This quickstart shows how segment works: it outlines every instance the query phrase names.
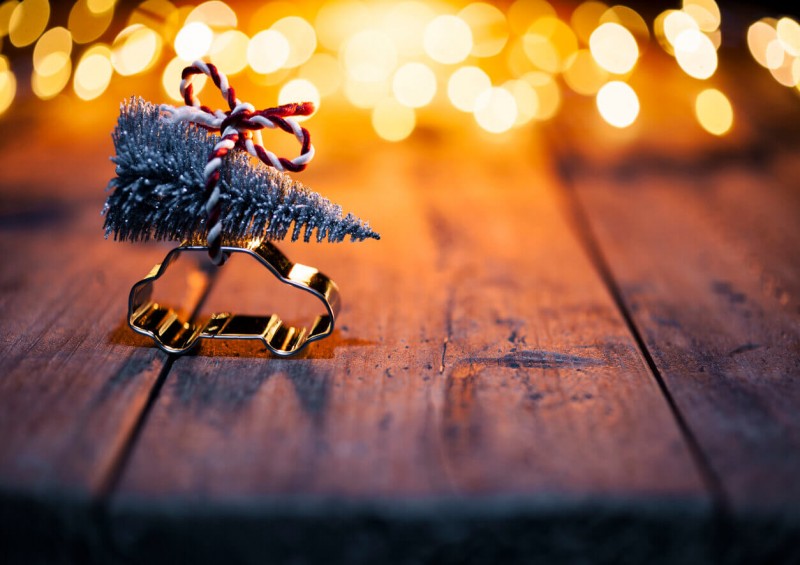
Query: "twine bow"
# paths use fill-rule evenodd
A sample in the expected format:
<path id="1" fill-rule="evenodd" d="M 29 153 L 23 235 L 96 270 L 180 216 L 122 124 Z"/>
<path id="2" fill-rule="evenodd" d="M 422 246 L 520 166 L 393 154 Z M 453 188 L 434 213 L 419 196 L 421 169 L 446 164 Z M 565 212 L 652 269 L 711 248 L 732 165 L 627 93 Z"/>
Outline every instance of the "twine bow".
<path id="1" fill-rule="evenodd" d="M 219 182 L 222 159 L 233 149 L 237 147 L 260 159 L 263 163 L 282 171 L 303 171 L 314 155 L 314 148 L 310 141 L 310 133 L 290 117 L 311 114 L 314 109 L 312 102 L 292 103 L 257 111 L 252 105 L 238 99 L 225 74 L 220 72 L 213 64 L 198 60 L 183 70 L 180 90 L 186 105 L 181 107 L 162 104 L 161 108 L 173 121 L 188 121 L 211 131 L 221 132 L 221 138 L 210 153 L 204 172 L 206 202 L 205 206 L 209 255 L 214 264 L 222 265 L 227 257 L 221 250 L 221 210 Z M 300 154 L 292 160 L 277 156 L 264 148 L 260 129 L 277 128 L 293 134 L 301 145 Z M 214 110 L 201 104 L 194 94 L 191 78 L 198 74 L 204 74 L 211 78 L 229 105 L 230 111 Z"/>

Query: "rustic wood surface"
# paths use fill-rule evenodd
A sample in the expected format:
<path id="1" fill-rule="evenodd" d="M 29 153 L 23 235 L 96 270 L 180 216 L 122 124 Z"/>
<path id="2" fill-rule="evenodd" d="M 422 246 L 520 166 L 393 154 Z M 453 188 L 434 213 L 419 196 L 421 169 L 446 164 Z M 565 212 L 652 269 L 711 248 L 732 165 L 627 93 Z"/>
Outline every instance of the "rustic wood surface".
<path id="1" fill-rule="evenodd" d="M 755 562 L 798 559 L 800 442 L 800 279 L 796 257 L 800 246 L 797 137 L 786 124 L 745 120 L 717 154 L 691 144 L 698 135 L 674 136 L 660 151 L 654 138 L 635 144 L 621 138 L 601 148 L 586 141 L 577 113 L 515 145 L 486 145 L 478 158 L 465 159 L 476 140 L 423 130 L 410 143 L 372 145 L 370 160 L 345 159 L 364 147 L 330 141 L 330 159 L 319 158 L 304 180 L 371 222 L 384 238 L 358 245 L 282 245 L 292 260 L 320 267 L 342 288 L 344 307 L 334 336 L 312 345 L 299 358 L 273 359 L 255 343 L 206 341 L 192 355 L 169 357 L 126 328 L 126 293 L 170 248 L 162 245 L 129 245 L 102 240 L 99 214 L 108 175 L 108 140 L 88 142 L 77 152 L 64 140 L 43 137 L 39 154 L 10 149 L 1 158 L 0 239 L 6 258 L 0 276 L 0 360 L 0 560 L 4 562 L 252 562 L 323 559 L 330 562 L 529 562 L 535 558 L 581 562 Z M 277 282 L 252 263 L 226 265 L 209 302 L 249 310 L 295 306 L 271 295 Z M 56 168 L 43 156 L 62 153 Z M 781 140 L 759 145 L 777 130 Z"/>

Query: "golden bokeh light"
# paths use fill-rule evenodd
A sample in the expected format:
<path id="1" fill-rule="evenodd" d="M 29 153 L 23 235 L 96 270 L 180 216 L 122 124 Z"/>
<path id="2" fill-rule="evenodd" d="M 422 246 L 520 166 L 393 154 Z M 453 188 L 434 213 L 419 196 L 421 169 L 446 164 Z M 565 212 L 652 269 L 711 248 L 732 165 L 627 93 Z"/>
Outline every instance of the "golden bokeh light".
<path id="1" fill-rule="evenodd" d="M 34 93 L 37 97 L 43 100 L 48 100 L 53 98 L 63 91 L 69 82 L 72 70 L 72 64 L 71 59 L 67 57 L 59 68 L 55 72 L 45 75 L 40 73 L 34 69 L 34 71 L 31 76 L 31 86 Z"/>
<path id="2" fill-rule="evenodd" d="M 213 63 L 224 73 L 228 75 L 234 75 L 242 71 L 247 65 L 247 51 L 250 39 L 242 32 L 238 30 L 228 30 L 214 36 L 209 52 L 209 59 Z"/>
<path id="3" fill-rule="evenodd" d="M 609 73 L 597 63 L 589 50 L 582 49 L 575 53 L 568 63 L 563 75 L 564 80 L 573 91 L 579 94 L 587 96 L 594 96 L 602 86 L 608 81 Z"/>
<path id="4" fill-rule="evenodd" d="M 358 108 L 371 109 L 386 98 L 390 96 L 391 86 L 388 79 L 375 81 L 358 81 L 349 76 L 344 83 L 343 92 L 348 101 L 354 106 Z"/>
<path id="5" fill-rule="evenodd" d="M 192 62 L 203 57 L 209 52 L 213 39 L 213 32 L 209 26 L 201 22 L 191 22 L 182 27 L 176 36 L 174 42 L 174 48 L 177 55 L 186 62 Z"/>
<path id="6" fill-rule="evenodd" d="M 66 29 L 62 27 L 56 27 L 50 29 L 41 36 L 36 43 L 33 53 L 33 61 L 34 71 L 40 75 L 45 76 L 53 75 L 59 72 L 69 61 L 72 50 L 72 37 L 70 32 Z"/>
<path id="7" fill-rule="evenodd" d="M 610 9 L 605 3 L 597 1 L 587 1 L 578 5 L 572 13 L 570 17 L 570 24 L 577 37 L 584 45 L 588 45 L 591 34 L 600 24 L 602 16 Z"/>
<path id="8" fill-rule="evenodd" d="M 117 36 L 112 44 L 111 61 L 115 71 L 122 76 L 129 76 L 143 72 L 152 67 L 161 54 L 162 44 L 161 37 L 153 30 L 141 24 L 134 24 L 122 30 Z"/>
<path id="9" fill-rule="evenodd" d="M 197 22 L 202 23 L 211 28 L 218 29 L 236 28 L 239 21 L 234 10 L 224 2 L 215 0 L 203 2 L 203 3 L 192 9 L 186 19 L 186 24 Z"/>
<path id="10" fill-rule="evenodd" d="M 544 0 L 516 0 L 509 8 L 507 12 L 507 18 L 509 25 L 514 33 L 521 36 L 526 32 L 531 23 L 540 18 L 548 16 L 552 17 L 556 17 L 556 12 L 550 3 Z"/>
<path id="11" fill-rule="evenodd" d="M 472 33 L 473 43 L 471 55 L 478 57 L 492 57 L 501 52 L 509 39 L 508 24 L 505 16 L 499 8 L 484 2 L 476 2 L 466 6 L 458 13 L 458 17 L 467 23 Z"/>
<path id="12" fill-rule="evenodd" d="M 315 19 L 315 26 L 320 44 L 332 51 L 339 51 L 346 40 L 352 36 L 368 27 L 371 23 L 371 17 L 367 5 L 357 0 L 329 0 L 320 7 Z"/>
<path id="13" fill-rule="evenodd" d="M 684 0 L 683 4 L 682 11 L 691 17 L 697 24 L 699 29 L 704 32 L 710 33 L 715 31 L 720 27 L 721 19 L 721 15 L 719 7 L 714 0 Z"/>
<path id="14" fill-rule="evenodd" d="M 592 56 L 599 66 L 611 73 L 618 74 L 625 74 L 632 70 L 638 59 L 638 46 L 633 34 L 620 24 L 608 22 L 602 24 L 591 34 L 589 43 Z"/>
<path id="15" fill-rule="evenodd" d="M 87 0 L 78 0 L 73 6 L 70 11 L 68 19 L 68 28 L 72 35 L 74 43 L 83 44 L 92 42 L 99 38 L 108 28 L 112 21 L 114 14 L 113 5 L 112 8 L 104 12 L 95 13 L 89 8 Z"/>
<path id="16" fill-rule="evenodd" d="M 302 18 L 297 16 L 289 16 L 279 20 L 273 24 L 272 29 L 282 34 L 287 40 L 289 44 L 289 55 L 284 65 L 286 68 L 294 68 L 300 66 L 309 59 L 316 49 L 317 45 L 317 37 L 314 29 L 309 22 Z"/>
<path id="17" fill-rule="evenodd" d="M 319 110 L 321 98 L 320 93 L 316 86 L 310 81 L 306 79 L 298 78 L 287 82 L 281 89 L 278 96 L 278 104 L 284 104 L 300 102 L 312 102 L 314 106 L 314 113 L 309 116 L 296 116 L 293 118 L 299 122 L 309 119 Z"/>
<path id="18" fill-rule="evenodd" d="M 97 98 L 107 89 L 113 74 L 113 69 L 111 61 L 111 49 L 103 44 L 96 44 L 89 48 L 82 56 L 76 67 L 73 79 L 73 88 L 78 97 L 87 101 Z"/>
<path id="19" fill-rule="evenodd" d="M 416 123 L 416 115 L 413 109 L 401 104 L 393 98 L 385 98 L 376 104 L 372 112 L 371 119 L 372 125 L 378 136 L 385 140 L 393 142 L 397 142 L 407 138 L 414 130 Z"/>
<path id="20" fill-rule="evenodd" d="M 338 60 L 332 55 L 325 53 L 316 53 L 304 64 L 300 68 L 298 72 L 298 77 L 307 79 L 316 86 L 322 97 L 334 95 L 341 85 L 342 81 L 342 68 Z"/>
<path id="21" fill-rule="evenodd" d="M 0 5 L 0 39 L 9 33 L 10 20 L 13 13 L 19 3 L 17 0 L 7 0 Z"/>
<path id="22" fill-rule="evenodd" d="M 398 56 L 395 46 L 387 36 L 378 30 L 364 30 L 353 35 L 344 46 L 342 53 L 344 67 L 349 77 L 356 81 L 363 82 L 378 82 L 387 80 L 397 66 Z"/>
<path id="23" fill-rule="evenodd" d="M 650 34 L 647 23 L 641 15 L 633 9 L 629 7 L 621 5 L 615 5 L 604 12 L 600 19 L 600 23 L 614 23 L 619 24 L 628 30 L 636 39 L 640 50 L 642 50 L 647 46 L 650 39 Z"/>
<path id="24" fill-rule="evenodd" d="M 536 93 L 539 101 L 539 105 L 535 117 L 538 121 L 545 121 L 553 118 L 561 107 L 562 99 L 561 89 L 553 76 L 547 73 L 539 71 L 532 71 L 522 76 L 521 79 L 529 83 Z"/>
<path id="25" fill-rule="evenodd" d="M 289 42 L 280 32 L 270 29 L 259 32 L 251 39 L 247 48 L 247 60 L 251 68 L 258 73 L 267 74 L 272 73 L 283 67 L 288 59 L 290 51 Z"/>
<path id="26" fill-rule="evenodd" d="M 747 43 L 751 54 L 758 64 L 769 69 L 768 51 L 770 46 L 778 42 L 777 31 L 775 27 L 776 20 L 764 18 L 750 25 L 747 32 Z"/>
<path id="27" fill-rule="evenodd" d="M 45 30 L 50 16 L 50 3 L 46 0 L 24 0 L 15 6 L 9 21 L 9 38 L 12 44 L 16 47 L 24 47 L 31 44 L 36 41 Z"/>
<path id="28" fill-rule="evenodd" d="M 777 21 L 776 28 L 777 37 L 785 51 L 791 56 L 796 57 L 800 57 L 800 24 L 792 18 L 784 17 Z"/>
<path id="29" fill-rule="evenodd" d="M 181 25 L 181 12 L 168 0 L 146 0 L 138 5 L 131 13 L 128 19 L 127 25 L 142 24 L 155 31 L 161 36 L 164 42 L 168 43 L 172 43 Z"/>
<path id="30" fill-rule="evenodd" d="M 517 120 L 518 114 L 516 101 L 513 95 L 505 89 L 500 87 L 492 87 L 479 95 L 476 100 L 474 113 L 474 117 L 479 126 L 490 133 L 502 133 L 512 128 Z"/>
<path id="31" fill-rule="evenodd" d="M 576 37 L 569 25 L 553 16 L 546 16 L 536 20 L 528 29 L 523 38 L 523 44 L 526 54 L 533 64 L 540 69 L 552 73 L 562 72 L 569 58 L 577 51 L 578 46 Z"/>
<path id="32" fill-rule="evenodd" d="M 518 127 L 527 124 L 537 116 L 539 109 L 539 99 L 535 90 L 528 81 L 517 79 L 507 81 L 501 87 L 506 90 L 513 96 L 516 103 L 517 111 L 517 116 L 514 123 L 514 127 Z"/>
<path id="33" fill-rule="evenodd" d="M 107 12 L 111 10 L 115 7 L 116 0 L 87 0 L 87 6 L 90 11 L 95 14 L 101 14 Z"/>
<path id="34" fill-rule="evenodd" d="M 789 55 L 784 52 L 784 57 L 780 65 L 775 68 L 769 68 L 770 72 L 774 79 L 780 84 L 787 87 L 793 87 L 797 85 L 800 80 L 800 65 L 797 64 L 798 59 Z"/>
<path id="35" fill-rule="evenodd" d="M 458 69 L 449 77 L 447 91 L 449 100 L 455 108 L 464 112 L 474 112 L 477 97 L 485 91 L 491 89 L 491 81 L 489 76 L 481 68 L 474 66 L 466 66 Z"/>
<path id="36" fill-rule="evenodd" d="M 430 103 L 437 91 L 437 84 L 436 77 L 432 69 L 423 63 L 413 62 L 399 67 L 392 78 L 392 91 L 397 101 L 406 106 L 413 108 L 423 107 Z"/>
<path id="37" fill-rule="evenodd" d="M 729 100 L 723 93 L 716 89 L 712 88 L 701 91 L 698 95 L 695 102 L 695 114 L 698 121 L 703 128 L 710 133 L 717 136 L 722 136 L 732 128 L 734 116 L 733 112 L 733 108 Z"/>
<path id="38" fill-rule="evenodd" d="M 435 16 L 433 9 L 429 4 L 415 0 L 406 0 L 390 6 L 382 18 L 381 28 L 391 39 L 400 54 L 405 56 L 414 57 L 424 54 L 424 32 L 427 25 Z"/>
<path id="39" fill-rule="evenodd" d="M 682 70 L 691 77 L 699 79 L 706 79 L 712 76 L 716 70 L 718 62 L 717 52 L 711 40 L 704 34 L 696 29 L 686 29 L 678 35 L 674 43 L 675 57 Z"/>
<path id="40" fill-rule="evenodd" d="M 473 47 L 473 38 L 471 29 L 466 22 L 457 16 L 449 15 L 440 15 L 435 18 L 426 26 L 424 34 L 424 48 L 427 55 L 435 61 L 445 64 L 454 64 L 464 61 L 470 54 Z"/>
<path id="41" fill-rule="evenodd" d="M 8 61 L 4 56 L 0 55 L 0 115 L 6 112 L 12 103 L 16 95 L 17 84 L 15 75 L 9 66 Z"/>
<path id="42" fill-rule="evenodd" d="M 620 129 L 628 127 L 634 123 L 640 111 L 640 104 L 637 94 L 629 84 L 619 81 L 611 81 L 603 86 L 598 92 L 596 98 L 596 104 L 599 112 L 604 121 L 613 126 Z"/>
<path id="43" fill-rule="evenodd" d="M 180 86 L 183 69 L 187 66 L 187 62 L 175 56 L 166 66 L 162 74 L 162 86 L 167 96 L 171 99 L 178 102 L 182 102 L 183 98 L 180 92 Z M 203 74 L 199 74 L 192 77 L 192 84 L 194 93 L 197 94 L 202 91 L 207 81 L 207 77 Z"/>

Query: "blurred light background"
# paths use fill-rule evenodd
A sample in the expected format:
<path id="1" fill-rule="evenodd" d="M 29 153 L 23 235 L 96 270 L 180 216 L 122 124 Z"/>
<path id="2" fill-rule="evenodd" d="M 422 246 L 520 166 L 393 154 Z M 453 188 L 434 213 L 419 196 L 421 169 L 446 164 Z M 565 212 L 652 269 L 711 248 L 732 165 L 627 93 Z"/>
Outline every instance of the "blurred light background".
<path id="1" fill-rule="evenodd" d="M 349 127 L 388 142 L 400 142 L 422 129 L 472 130 L 508 143 L 523 131 L 591 102 L 594 111 L 585 117 L 588 136 L 616 129 L 635 129 L 646 115 L 664 113 L 654 93 L 669 87 L 681 104 L 681 115 L 694 124 L 697 135 L 726 136 L 736 129 L 738 109 L 719 74 L 726 60 L 722 53 L 728 47 L 746 52 L 755 72 L 771 75 L 775 88 L 789 89 L 800 97 L 800 26 L 794 17 L 738 9 L 732 17 L 713 0 L 684 0 L 682 4 L 642 4 L 642 8 L 591 1 L 579 3 L 526 0 L 499 3 L 407 0 L 372 2 L 349 0 L 289 2 L 198 2 L 87 0 L 54 3 L 47 0 L 4 0 L 0 7 L 0 124 L 21 107 L 25 116 L 51 108 L 61 126 L 86 122 L 80 115 L 114 113 L 120 100 L 136 93 L 150 100 L 179 102 L 180 70 L 196 58 L 208 59 L 228 74 L 240 97 L 260 107 L 308 99 L 318 105 L 320 121 L 352 117 Z M 202 102 L 221 107 L 222 99 L 202 79 L 194 82 Z"/>

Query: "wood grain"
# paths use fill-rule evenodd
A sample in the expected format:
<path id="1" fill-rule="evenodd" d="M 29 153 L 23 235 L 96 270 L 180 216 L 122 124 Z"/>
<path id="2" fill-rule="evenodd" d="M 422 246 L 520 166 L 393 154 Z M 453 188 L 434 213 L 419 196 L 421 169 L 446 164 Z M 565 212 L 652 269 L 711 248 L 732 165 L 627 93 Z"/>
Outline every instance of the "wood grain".
<path id="1" fill-rule="evenodd" d="M 706 151 L 702 160 L 652 160 L 634 149 L 623 159 L 605 163 L 595 150 L 577 142 L 575 152 L 565 160 L 583 212 L 590 220 L 591 234 L 626 307 L 680 411 L 697 440 L 721 489 L 721 496 L 741 512 L 749 509 L 796 510 L 800 497 L 796 471 L 800 468 L 800 420 L 797 409 L 800 398 L 800 276 L 797 270 L 796 251 L 800 246 L 800 198 L 793 180 L 800 171 L 800 162 L 792 149 L 766 154 L 755 152 L 746 140 L 739 137 L 740 147 L 731 147 L 708 160 Z"/>
<path id="2" fill-rule="evenodd" d="M 358 187 L 359 212 L 384 234 L 381 242 L 349 246 L 292 247 L 289 256 L 320 267 L 341 285 L 345 302 L 340 329 L 332 339 L 313 345 L 304 359 L 277 360 L 236 343 L 205 344 L 198 354 L 176 360 L 115 496 L 118 501 L 239 501 L 261 496 L 316 495 L 358 499 L 516 494 L 551 496 L 683 496 L 701 501 L 707 496 L 667 407 L 604 287 L 559 213 L 552 195 L 551 181 L 514 154 L 512 170 L 502 166 L 500 154 L 478 164 L 463 164 L 458 148 L 431 145 L 413 150 L 392 147 L 375 149 L 371 161 L 350 169 L 344 182 Z M 325 191 L 335 199 L 349 188 L 330 183 Z M 421 166 L 422 153 L 438 166 Z"/>

